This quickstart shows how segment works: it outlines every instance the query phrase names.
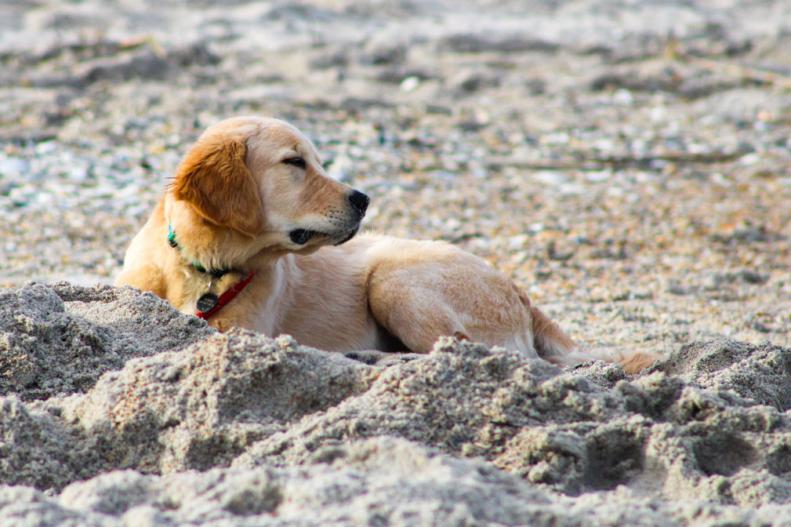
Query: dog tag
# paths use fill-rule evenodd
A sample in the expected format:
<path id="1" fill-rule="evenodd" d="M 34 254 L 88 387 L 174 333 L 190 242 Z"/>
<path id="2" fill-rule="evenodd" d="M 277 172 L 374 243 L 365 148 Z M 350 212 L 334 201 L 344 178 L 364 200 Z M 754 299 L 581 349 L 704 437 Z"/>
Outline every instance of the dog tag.
<path id="1" fill-rule="evenodd" d="M 199 298 L 197 302 L 197 306 L 198 310 L 205 313 L 209 311 L 216 306 L 218 302 L 218 298 L 215 294 L 211 293 L 206 293 Z"/>

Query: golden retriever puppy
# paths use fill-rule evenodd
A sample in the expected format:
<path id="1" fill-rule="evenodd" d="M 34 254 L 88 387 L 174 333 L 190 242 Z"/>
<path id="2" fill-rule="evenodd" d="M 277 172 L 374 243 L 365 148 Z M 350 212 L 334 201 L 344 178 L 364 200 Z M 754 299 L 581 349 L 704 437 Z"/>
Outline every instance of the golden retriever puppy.
<path id="1" fill-rule="evenodd" d="M 155 293 L 183 312 L 199 315 L 221 331 L 236 325 L 273 336 L 289 333 L 303 344 L 331 351 L 371 350 L 428 352 L 439 336 L 450 335 L 516 350 L 531 358 L 540 357 L 560 365 L 575 364 L 595 357 L 578 349 L 564 332 L 531 304 L 526 294 L 512 281 L 479 258 L 444 242 L 407 240 L 375 235 L 356 235 L 369 203 L 368 196 L 326 176 L 314 145 L 291 124 L 271 118 L 242 117 L 225 120 L 207 129 L 185 156 L 170 186 L 126 251 L 123 270 L 115 282 Z M 645 353 L 617 358 L 632 373 L 646 367 L 656 358 Z"/>

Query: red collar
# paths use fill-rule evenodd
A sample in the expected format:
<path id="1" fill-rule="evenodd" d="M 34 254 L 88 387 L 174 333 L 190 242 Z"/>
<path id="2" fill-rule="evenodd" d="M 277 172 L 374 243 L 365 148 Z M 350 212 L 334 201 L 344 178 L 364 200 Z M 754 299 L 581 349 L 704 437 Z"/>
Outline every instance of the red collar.
<path id="1" fill-rule="evenodd" d="M 250 271 L 244 279 L 234 285 L 219 297 L 216 304 L 210 309 L 204 312 L 199 310 L 194 314 L 198 317 L 207 320 L 221 310 L 226 305 L 232 301 L 238 294 L 242 292 L 251 281 L 256 273 L 255 271 Z"/>

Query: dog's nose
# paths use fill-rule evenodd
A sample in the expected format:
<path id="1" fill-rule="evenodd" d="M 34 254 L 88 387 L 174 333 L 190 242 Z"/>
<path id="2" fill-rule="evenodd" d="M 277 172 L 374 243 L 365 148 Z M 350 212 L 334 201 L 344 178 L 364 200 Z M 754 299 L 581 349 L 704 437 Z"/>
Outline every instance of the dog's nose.
<path id="1" fill-rule="evenodd" d="M 366 211 L 370 201 L 368 196 L 361 192 L 354 190 L 349 196 L 349 201 L 354 209 L 360 214 L 360 216 L 364 215 Z"/>

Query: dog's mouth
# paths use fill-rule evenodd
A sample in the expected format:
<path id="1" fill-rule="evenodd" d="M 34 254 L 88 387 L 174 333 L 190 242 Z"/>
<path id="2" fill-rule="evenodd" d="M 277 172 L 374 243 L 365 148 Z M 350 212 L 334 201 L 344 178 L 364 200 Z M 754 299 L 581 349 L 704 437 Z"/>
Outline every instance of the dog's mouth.
<path id="1" fill-rule="evenodd" d="M 304 229 L 296 229 L 289 232 L 289 237 L 292 242 L 298 245 L 304 245 L 312 238 L 321 232 Z"/>
<path id="2" fill-rule="evenodd" d="M 318 236 L 329 238 L 335 246 L 345 243 L 354 237 L 358 231 L 359 225 L 349 231 L 345 232 L 340 235 L 327 233 L 308 229 L 295 229 L 289 232 L 289 237 L 292 242 L 297 245 L 305 245 L 311 240 Z"/>
<path id="3" fill-rule="evenodd" d="M 359 227 L 356 227 L 352 230 L 339 241 L 333 244 L 336 246 L 342 245 L 350 240 L 357 234 Z"/>

